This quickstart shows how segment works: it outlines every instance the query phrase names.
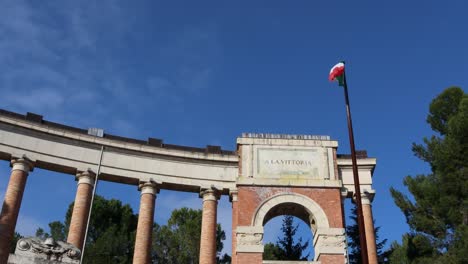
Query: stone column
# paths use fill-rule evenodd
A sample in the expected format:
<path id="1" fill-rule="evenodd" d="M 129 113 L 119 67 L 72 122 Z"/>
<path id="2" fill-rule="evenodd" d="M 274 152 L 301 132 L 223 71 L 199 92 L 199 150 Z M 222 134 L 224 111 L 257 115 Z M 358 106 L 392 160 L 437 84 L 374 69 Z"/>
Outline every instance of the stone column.
<path id="1" fill-rule="evenodd" d="M 376 243 L 374 226 L 372 212 L 371 203 L 373 199 L 373 193 L 366 193 L 361 194 L 362 207 L 366 236 L 368 256 L 369 264 L 378 264 L 377 257 Z"/>
<path id="2" fill-rule="evenodd" d="M 68 235 L 67 242 L 72 244 L 81 250 L 83 250 L 84 240 L 86 230 L 86 226 L 90 211 L 93 189 L 95 181 L 95 174 L 89 171 L 81 172 L 76 175 L 77 185 L 77 189 Z"/>
<path id="3" fill-rule="evenodd" d="M 199 263 L 202 264 L 216 264 L 216 240 L 217 218 L 217 201 L 219 198 L 219 196 L 215 190 L 207 190 L 202 190 L 200 195 L 203 199 L 202 228 L 201 226 L 200 256 Z"/>
<path id="4" fill-rule="evenodd" d="M 232 233 L 231 231 L 232 237 L 232 252 L 231 261 L 233 264 L 237 264 L 236 243 L 237 243 L 236 236 L 236 230 L 238 223 L 238 191 L 236 190 L 231 190 L 230 193 L 230 198 L 232 205 Z"/>
<path id="5" fill-rule="evenodd" d="M 25 159 L 15 159 L 11 161 L 12 168 L 9 183 L 6 191 L 2 209 L 0 216 L 0 263 L 7 263 L 10 249 L 10 244 L 13 238 L 19 212 L 28 174 L 33 168 L 32 163 Z"/>
<path id="6" fill-rule="evenodd" d="M 151 250 L 153 225 L 154 221 L 155 200 L 158 190 L 155 183 L 151 182 L 144 182 L 139 185 L 139 189 L 141 192 L 140 205 L 137 228 L 136 236 L 134 253 L 133 258 L 133 264 L 147 264 L 151 263 Z"/>

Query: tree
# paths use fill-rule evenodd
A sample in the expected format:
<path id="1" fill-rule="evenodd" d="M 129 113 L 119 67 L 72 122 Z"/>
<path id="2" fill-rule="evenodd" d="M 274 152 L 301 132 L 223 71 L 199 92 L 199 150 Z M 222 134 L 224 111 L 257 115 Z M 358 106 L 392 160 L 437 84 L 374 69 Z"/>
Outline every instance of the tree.
<path id="1" fill-rule="evenodd" d="M 167 225 L 161 226 L 155 223 L 153 230 L 153 263 L 164 263 L 170 264 L 181 263 L 196 264 L 199 260 L 202 214 L 202 210 L 196 210 L 184 207 L 173 211 Z M 225 233 L 219 224 L 217 226 L 217 242 L 216 247 L 218 255 L 217 260 L 218 263 L 229 263 L 230 257 L 227 255 L 220 256 L 223 246 L 223 240 L 225 240 Z"/>
<path id="2" fill-rule="evenodd" d="M 412 149 L 415 155 L 423 161 L 428 163 L 431 169 L 431 174 L 405 177 L 404 184 L 412 196 L 411 198 L 394 188 L 390 190 L 396 204 L 402 211 L 410 228 L 411 232 L 403 236 L 402 246 L 396 243 L 392 245 L 393 253 L 390 260 L 399 263 L 468 263 L 466 252 L 468 252 L 468 160 L 468 96 L 461 88 L 452 87 L 445 90 L 431 102 L 427 121 L 436 135 L 423 139 L 423 144 L 413 144 Z"/>
<path id="3" fill-rule="evenodd" d="M 270 243 L 265 244 L 264 248 L 263 259 L 266 260 L 280 260 L 278 256 L 282 255 L 282 251 L 278 244 L 275 244 L 270 242 Z"/>
<path id="4" fill-rule="evenodd" d="M 10 246 L 10 253 L 14 253 L 16 248 L 16 245 L 19 239 L 23 238 L 24 237 L 17 232 L 15 232 L 11 243 Z"/>
<path id="5" fill-rule="evenodd" d="M 349 239 L 348 241 L 349 253 L 349 263 L 354 264 L 362 263 L 360 244 L 359 233 L 359 229 L 357 221 L 357 206 L 353 206 L 351 210 L 351 215 L 350 217 L 352 221 L 346 228 L 347 235 Z M 383 252 L 382 250 L 388 240 L 386 239 L 379 241 L 379 237 L 378 232 L 381 227 L 375 227 L 374 230 L 375 237 L 377 242 L 376 244 L 378 260 L 382 260 L 386 258 L 387 252 Z M 375 220 L 373 225 L 375 226 Z"/>
<path id="6" fill-rule="evenodd" d="M 276 244 L 267 243 L 264 248 L 264 259 L 273 260 L 307 260 L 309 254 L 303 257 L 302 257 L 304 250 L 309 246 L 309 242 L 302 243 L 302 238 L 298 239 L 297 244 L 295 241 L 295 236 L 299 225 L 294 226 L 294 220 L 293 216 L 288 215 L 284 216 L 282 225 L 281 230 L 283 234 L 282 238 L 278 237 Z"/>
<path id="7" fill-rule="evenodd" d="M 97 195 L 95 196 L 87 240 L 84 259 L 84 263 L 132 263 L 133 251 L 137 222 L 137 216 L 128 204 L 123 205 L 121 201 L 113 199 L 109 200 Z M 44 239 L 48 237 L 52 237 L 56 240 L 66 240 L 66 235 L 68 231 L 71 219 L 73 208 L 73 202 L 68 208 L 64 222 L 56 221 L 49 223 L 50 234 L 45 232 L 41 227 L 36 232 L 36 236 Z"/>

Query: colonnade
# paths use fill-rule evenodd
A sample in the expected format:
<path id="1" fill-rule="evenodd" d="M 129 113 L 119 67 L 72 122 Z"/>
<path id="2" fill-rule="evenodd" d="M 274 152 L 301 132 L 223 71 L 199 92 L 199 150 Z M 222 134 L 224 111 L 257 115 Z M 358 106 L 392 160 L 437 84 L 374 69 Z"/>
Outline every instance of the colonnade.
<path id="1" fill-rule="evenodd" d="M 34 163 L 26 158 L 11 159 L 11 173 L 0 216 L 0 263 L 7 263 L 10 251 L 10 244 L 13 238 L 15 229 L 28 176 L 34 167 Z M 138 188 L 140 192 L 140 205 L 133 259 L 133 264 L 143 264 L 150 263 L 152 238 L 152 232 L 156 198 L 159 191 L 157 182 L 141 182 Z M 77 172 L 77 188 L 67 241 L 80 249 L 83 249 L 87 221 L 90 211 L 95 175 L 92 171 Z M 220 194 L 217 190 L 208 188 L 200 190 L 200 196 L 203 200 L 203 205 L 199 264 L 216 264 L 216 240 L 217 218 L 217 207 Z M 368 247 L 369 263 L 377 263 L 377 255 L 371 204 L 373 197 L 367 193 L 362 193 L 362 200 L 364 220 Z M 230 194 L 233 210 L 232 233 L 232 263 L 237 263 L 236 248 L 236 235 L 238 206 L 237 191 L 233 190 Z"/>
<path id="2" fill-rule="evenodd" d="M 10 244 L 13 238 L 28 175 L 33 169 L 33 163 L 25 158 L 20 159 L 13 159 L 10 163 L 12 168 L 8 186 L 6 191 L 2 209 L 0 216 L 0 263 L 7 263 L 10 252 Z M 144 264 L 151 263 L 151 248 L 156 196 L 159 191 L 157 183 L 152 182 L 142 182 L 138 187 L 140 194 L 140 205 L 133 259 L 133 264 Z M 95 174 L 89 170 L 84 172 L 78 172 L 76 176 L 77 182 L 77 188 L 67 241 L 81 250 L 83 249 L 87 220 L 90 212 L 92 195 L 95 179 Z M 220 195 L 216 190 L 204 189 L 200 193 L 200 197 L 203 198 L 202 229 L 200 248 L 200 263 L 212 264 L 216 264 L 216 248 L 217 206 Z"/>

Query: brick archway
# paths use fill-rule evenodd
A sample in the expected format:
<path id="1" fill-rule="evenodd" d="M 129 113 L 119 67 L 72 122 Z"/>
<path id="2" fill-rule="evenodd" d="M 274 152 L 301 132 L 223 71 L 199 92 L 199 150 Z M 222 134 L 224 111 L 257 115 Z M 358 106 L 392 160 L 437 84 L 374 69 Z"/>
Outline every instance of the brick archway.
<path id="1" fill-rule="evenodd" d="M 233 211 L 233 222 L 235 233 L 233 237 L 233 263 L 244 263 L 259 264 L 263 263 L 263 245 L 264 225 L 275 216 L 284 215 L 292 215 L 301 219 L 309 225 L 313 234 L 313 244 L 315 255 L 314 260 L 324 263 L 344 263 L 346 254 L 345 231 L 342 220 L 341 201 L 339 189 L 333 188 L 308 188 L 294 187 L 286 188 L 242 186 L 238 191 L 238 200 Z"/>
<path id="2" fill-rule="evenodd" d="M 273 217 L 286 214 L 295 216 L 307 223 L 314 233 L 320 230 L 329 228 L 328 218 L 322 208 L 313 200 L 303 195 L 295 193 L 280 193 L 264 201 L 257 209 L 253 216 L 252 226 L 262 227 Z M 284 210 L 286 209 L 290 209 L 291 207 L 295 210 Z"/>

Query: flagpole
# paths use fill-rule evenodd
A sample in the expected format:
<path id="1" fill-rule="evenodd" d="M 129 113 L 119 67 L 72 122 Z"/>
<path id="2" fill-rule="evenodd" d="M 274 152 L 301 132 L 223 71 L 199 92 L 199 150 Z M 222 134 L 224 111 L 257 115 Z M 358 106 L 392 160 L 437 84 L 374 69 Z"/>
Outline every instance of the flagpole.
<path id="1" fill-rule="evenodd" d="M 97 165 L 97 170 L 93 187 L 92 195 L 91 199 L 90 208 L 88 216 L 86 225 L 86 229 L 83 243 L 83 247 L 81 252 L 80 261 L 79 263 L 81 264 L 83 263 L 84 255 L 88 233 L 90 222 L 95 195 L 98 182 L 98 179 L 100 172 L 103 154 L 104 152 L 104 146 L 101 146 L 101 148 L 98 166 Z"/>
<path id="2" fill-rule="evenodd" d="M 366 237 L 362 207 L 361 195 L 357 163 L 355 148 L 354 137 L 352 122 L 350 106 L 346 78 L 346 70 L 344 70 L 343 75 L 343 82 L 345 98 L 347 115 L 348 131 L 350 143 L 352 162 L 353 173 L 354 181 L 354 186 L 356 198 L 358 227 L 360 240 L 361 255 L 363 264 L 368 264 L 368 258 Z"/>

